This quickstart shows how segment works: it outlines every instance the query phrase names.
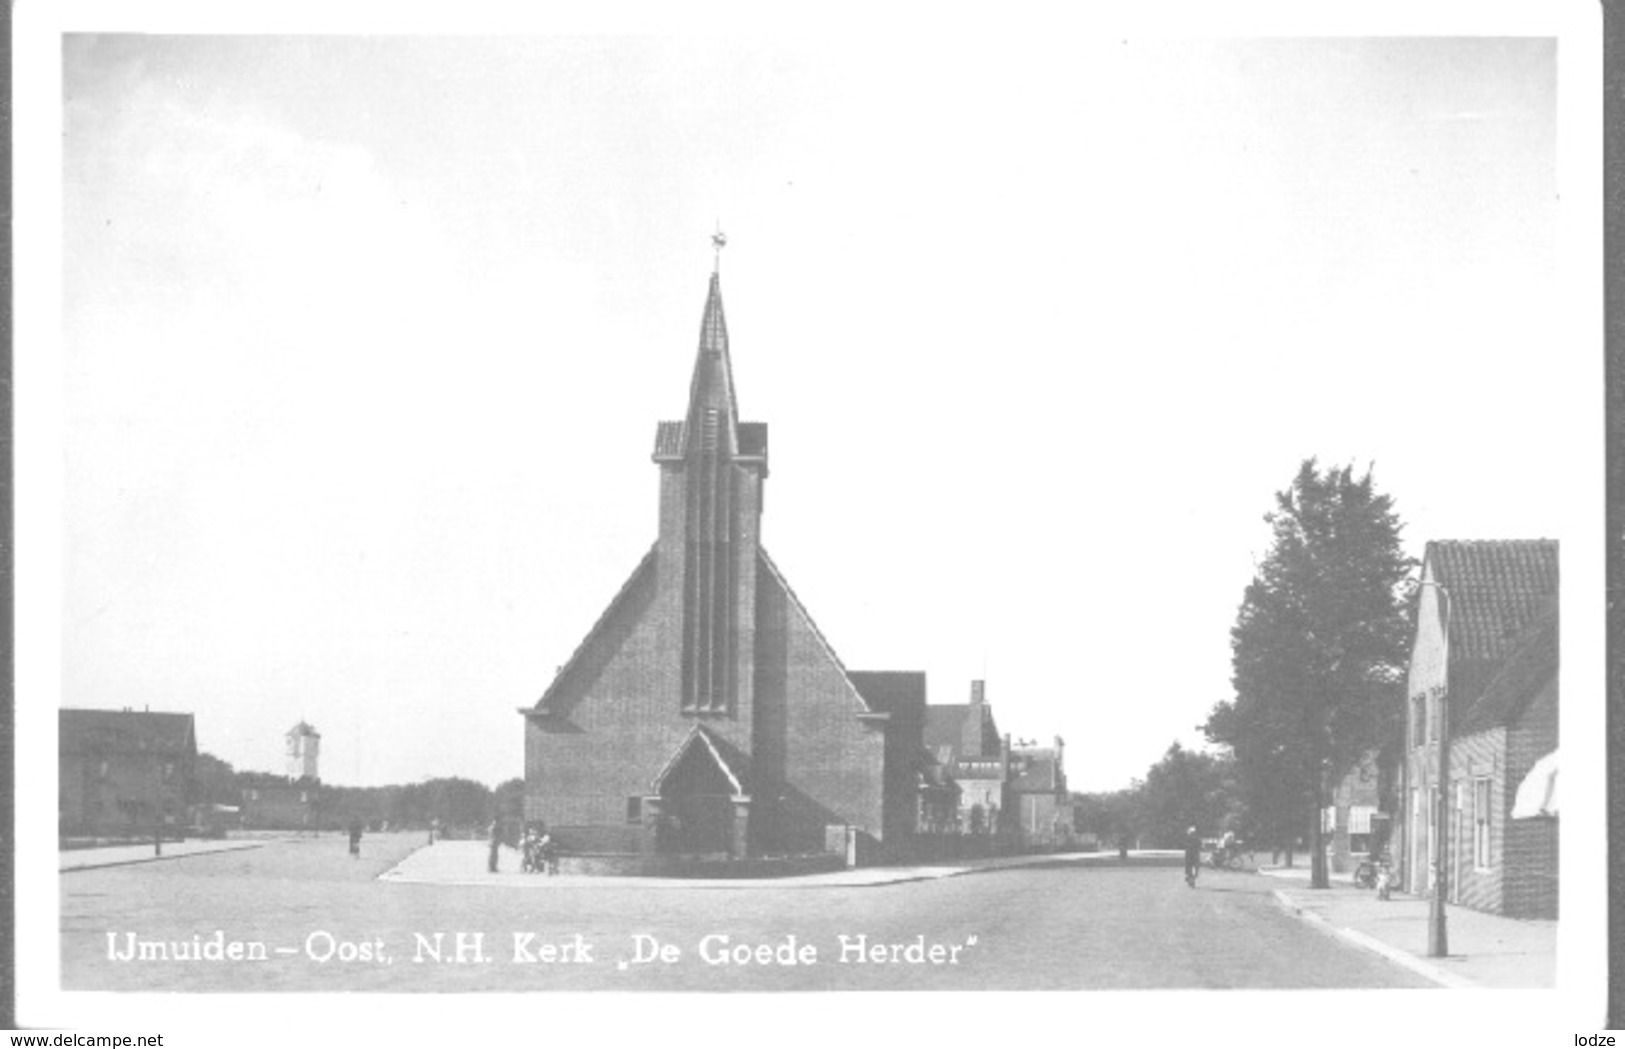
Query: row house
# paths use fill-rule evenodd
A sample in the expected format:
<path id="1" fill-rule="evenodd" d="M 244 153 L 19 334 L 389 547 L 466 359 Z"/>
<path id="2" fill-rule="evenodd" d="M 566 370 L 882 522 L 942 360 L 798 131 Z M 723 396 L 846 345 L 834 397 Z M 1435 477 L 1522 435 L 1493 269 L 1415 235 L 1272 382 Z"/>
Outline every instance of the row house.
<path id="1" fill-rule="evenodd" d="M 1550 764 L 1558 744 L 1558 543 L 1547 540 L 1437 541 L 1427 544 L 1422 565 L 1416 633 L 1407 683 L 1404 758 L 1401 768 L 1402 813 L 1393 848 L 1402 888 L 1421 895 L 1434 891 L 1435 866 L 1442 857 L 1447 900 L 1489 912 L 1523 918 L 1557 917 L 1558 827 L 1555 812 L 1538 810 L 1528 817 L 1514 809 L 1521 788 Z M 1438 854 L 1441 792 L 1445 808 L 1443 857 Z"/>
<path id="2" fill-rule="evenodd" d="M 197 753 L 193 714 L 125 710 L 67 709 L 59 710 L 59 826 L 63 836 L 150 836 L 159 825 L 176 834 L 190 821 L 190 809 L 195 793 L 194 775 Z"/>

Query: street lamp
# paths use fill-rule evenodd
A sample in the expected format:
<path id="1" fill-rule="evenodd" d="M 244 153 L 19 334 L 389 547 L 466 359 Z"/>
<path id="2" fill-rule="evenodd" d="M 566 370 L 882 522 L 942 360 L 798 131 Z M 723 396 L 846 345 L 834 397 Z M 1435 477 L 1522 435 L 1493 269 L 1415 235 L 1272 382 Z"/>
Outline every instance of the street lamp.
<path id="1" fill-rule="evenodd" d="M 1443 681 L 1439 697 L 1439 757 L 1436 781 L 1438 794 L 1434 833 L 1434 883 L 1429 912 L 1428 954 L 1431 958 L 1448 956 L 1448 940 L 1445 901 L 1447 874 L 1450 769 L 1449 764 L 1450 721 L 1449 716 L 1449 632 L 1452 603 L 1448 589 L 1437 581 L 1423 580 L 1419 586 L 1432 586 L 1444 597 L 1443 625 Z"/>

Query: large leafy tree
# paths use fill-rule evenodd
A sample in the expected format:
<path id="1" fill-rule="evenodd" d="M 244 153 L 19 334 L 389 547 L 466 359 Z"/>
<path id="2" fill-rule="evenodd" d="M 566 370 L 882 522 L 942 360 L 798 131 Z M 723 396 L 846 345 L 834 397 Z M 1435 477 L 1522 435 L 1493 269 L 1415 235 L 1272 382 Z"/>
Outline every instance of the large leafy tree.
<path id="1" fill-rule="evenodd" d="M 1333 782 L 1382 744 L 1400 690 L 1409 634 L 1405 602 L 1412 563 L 1399 547 L 1401 526 L 1390 497 L 1377 493 L 1370 470 L 1357 477 L 1351 467 L 1320 469 L 1312 458 L 1304 462 L 1289 487 L 1276 495 L 1276 508 L 1265 518 L 1273 530 L 1272 545 L 1246 590 L 1232 633 L 1234 699 L 1215 706 L 1205 727 L 1210 740 L 1229 746 L 1236 760 L 1239 789 L 1266 837 L 1290 841 L 1299 827 L 1310 830 L 1313 887 L 1328 886 L 1319 815 Z"/>
<path id="2" fill-rule="evenodd" d="M 1185 749 L 1175 741 L 1159 761 L 1149 769 L 1145 778 L 1137 787 L 1136 813 L 1143 842 L 1153 847 L 1172 848 L 1183 843 L 1188 828 L 1194 826 L 1202 836 L 1215 836 L 1241 819 L 1243 814 L 1233 787 L 1233 767 L 1229 758 Z"/>

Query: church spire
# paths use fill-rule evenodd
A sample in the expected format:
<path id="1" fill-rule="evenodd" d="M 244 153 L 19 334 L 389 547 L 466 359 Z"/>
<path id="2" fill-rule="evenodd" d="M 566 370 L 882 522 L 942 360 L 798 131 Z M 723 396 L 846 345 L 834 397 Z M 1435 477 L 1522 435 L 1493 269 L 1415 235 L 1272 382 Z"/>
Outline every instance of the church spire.
<path id="1" fill-rule="evenodd" d="M 708 296 L 702 321 L 699 344 L 691 385 L 686 430 L 686 443 L 689 454 L 718 452 L 730 457 L 738 452 L 738 417 L 718 273 L 711 274 Z"/>
<path id="2" fill-rule="evenodd" d="M 693 716 L 732 715 L 746 705 L 753 685 L 754 651 L 749 640 L 753 628 L 762 490 L 767 473 L 767 425 L 739 422 L 718 273 L 712 272 L 703 318 L 685 419 L 659 423 L 653 459 L 661 469 L 661 535 L 657 545 L 661 593 L 673 595 L 672 621 L 681 624 L 681 712 Z"/>

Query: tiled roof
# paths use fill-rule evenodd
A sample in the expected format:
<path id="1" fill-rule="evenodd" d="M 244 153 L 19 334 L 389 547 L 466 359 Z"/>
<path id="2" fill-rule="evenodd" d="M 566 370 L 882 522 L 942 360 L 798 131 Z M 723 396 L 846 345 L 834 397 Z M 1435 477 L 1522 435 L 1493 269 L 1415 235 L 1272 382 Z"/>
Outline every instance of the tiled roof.
<path id="1" fill-rule="evenodd" d="M 195 748 L 193 714 L 141 712 L 122 710 L 64 709 L 59 711 L 59 748 L 62 753 L 124 753 L 152 751 L 170 753 L 184 753 Z"/>
<path id="2" fill-rule="evenodd" d="M 1459 726 L 1515 644 L 1558 591 L 1558 543 L 1552 540 L 1450 540 L 1428 542 L 1423 558 L 1448 594 L 1449 648 L 1449 678 L 1453 731 Z"/>
<path id="3" fill-rule="evenodd" d="M 1546 598 L 1558 591 L 1558 543 L 1550 540 L 1450 541 L 1429 541 L 1424 558 L 1431 562 L 1435 578 L 1447 589 L 1449 596 L 1450 643 L 1452 656 L 1475 660 L 1500 658 L 1540 612 Z"/>
<path id="4" fill-rule="evenodd" d="M 986 760 L 998 757 L 1001 750 L 1001 741 L 990 708 L 985 704 L 932 704 L 925 707 L 924 744 L 935 754 L 947 747 L 953 758 L 969 760 Z M 972 717 L 981 718 L 980 727 L 969 722 Z"/>
<path id="5" fill-rule="evenodd" d="M 1459 732 L 1466 734 L 1509 725 L 1516 720 L 1531 700 L 1556 677 L 1558 669 L 1558 614 L 1556 600 L 1548 602 L 1541 615 L 1520 637 L 1463 720 Z"/>
<path id="6" fill-rule="evenodd" d="M 684 452 L 683 431 L 683 421 L 662 421 L 657 424 L 657 433 L 653 455 L 655 459 L 670 458 L 681 458 Z"/>

